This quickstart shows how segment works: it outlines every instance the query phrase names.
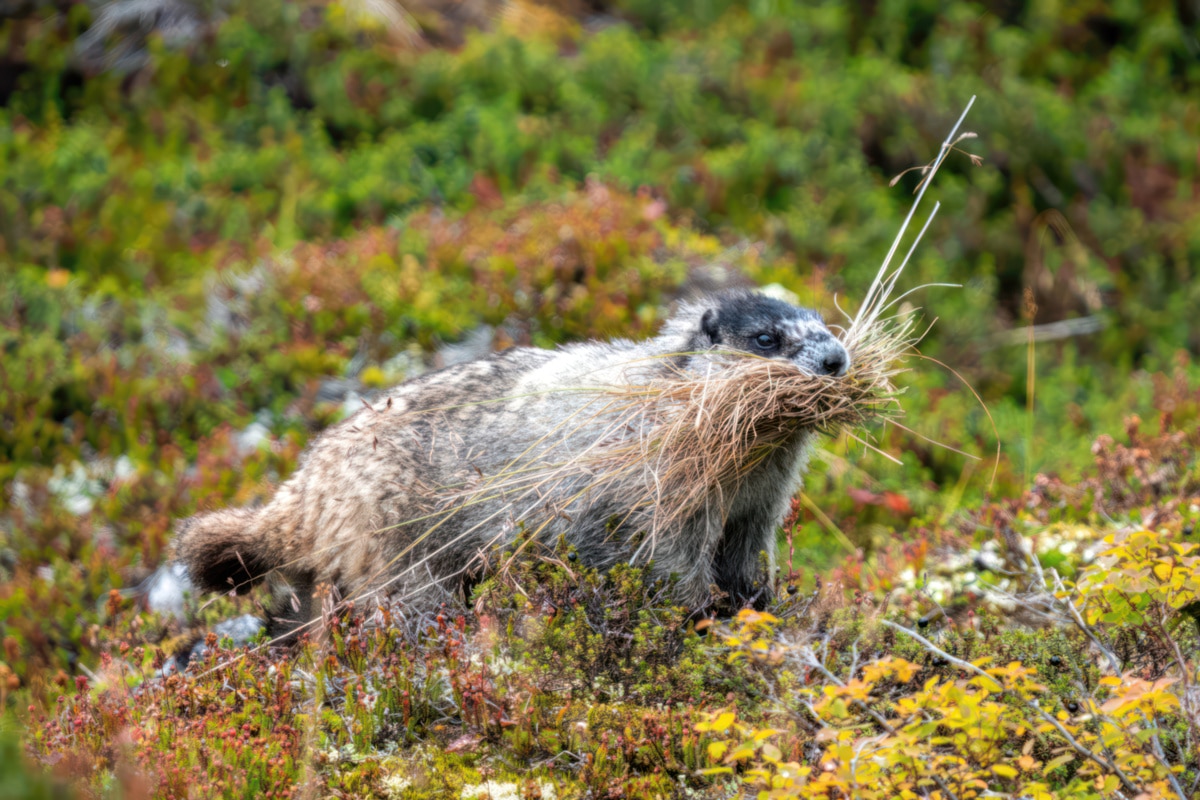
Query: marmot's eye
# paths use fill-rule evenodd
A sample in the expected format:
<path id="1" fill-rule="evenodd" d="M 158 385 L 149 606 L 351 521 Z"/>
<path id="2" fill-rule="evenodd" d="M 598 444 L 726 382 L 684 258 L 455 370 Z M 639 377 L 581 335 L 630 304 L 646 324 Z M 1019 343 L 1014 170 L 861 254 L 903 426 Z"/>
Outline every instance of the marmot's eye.
<path id="1" fill-rule="evenodd" d="M 760 333 L 755 338 L 755 344 L 761 349 L 765 350 L 774 348 L 777 343 L 775 337 L 767 333 Z"/>

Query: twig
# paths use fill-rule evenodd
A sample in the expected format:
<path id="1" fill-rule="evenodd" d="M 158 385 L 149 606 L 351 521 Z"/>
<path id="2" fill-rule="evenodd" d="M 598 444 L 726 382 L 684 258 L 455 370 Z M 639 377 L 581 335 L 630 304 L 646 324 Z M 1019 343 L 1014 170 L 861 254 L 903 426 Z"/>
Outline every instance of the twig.
<path id="1" fill-rule="evenodd" d="M 1031 339 L 1035 344 L 1097 333 L 1107 327 L 1107 321 L 1098 314 L 1009 330 L 996 335 L 989 344 L 991 348 L 1016 345 L 1026 345 Z"/>
<path id="2" fill-rule="evenodd" d="M 1193 676 L 1177 640 L 1167 628 L 1165 622 L 1160 619 L 1156 623 L 1161 635 L 1170 643 L 1178 666 L 1184 689 L 1179 694 L 1179 700 L 1189 724 L 1185 727 L 1186 747 L 1189 753 L 1192 749 L 1192 734 L 1195 727 L 1195 693 L 1193 689 Z"/>
<path id="3" fill-rule="evenodd" d="M 1171 768 L 1164 751 L 1157 733 L 1158 729 L 1157 720 L 1152 723 L 1143 712 L 1139 711 L 1140 715 L 1147 726 L 1146 730 L 1149 732 L 1151 744 L 1156 756 L 1165 769 L 1168 779 L 1176 793 L 1181 800 L 1189 796 L 1183 790 Z"/>
<path id="4" fill-rule="evenodd" d="M 1114 675 L 1120 676 L 1122 672 L 1119 660 L 1099 639 L 1082 617 L 1066 590 L 1061 578 L 1055 569 L 1051 569 L 1056 591 L 1050 595 L 1067 610 L 1076 626 L 1107 659 Z M 1184 662 L 1180 661 L 1180 668 L 1184 669 Z M 1033 561 L 1037 563 L 1037 558 L 1033 555 Z"/>

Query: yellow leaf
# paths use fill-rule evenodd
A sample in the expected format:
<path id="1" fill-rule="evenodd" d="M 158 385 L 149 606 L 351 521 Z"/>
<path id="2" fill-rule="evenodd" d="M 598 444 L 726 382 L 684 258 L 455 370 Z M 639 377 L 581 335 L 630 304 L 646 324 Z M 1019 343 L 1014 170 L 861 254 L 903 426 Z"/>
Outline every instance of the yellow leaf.
<path id="1" fill-rule="evenodd" d="M 710 761 L 718 761 L 724 754 L 728 747 L 728 743 L 724 742 L 713 742 L 708 745 L 707 751 Z"/>
<path id="2" fill-rule="evenodd" d="M 754 756 L 754 747 L 744 744 L 742 744 L 729 753 L 725 760 L 727 763 L 749 759 Z"/>
<path id="3" fill-rule="evenodd" d="M 769 728 L 765 728 L 756 731 L 752 737 L 753 741 L 756 743 L 760 743 L 770 737 L 782 732 L 780 730 Z"/>
<path id="4" fill-rule="evenodd" d="M 1172 565 L 1160 561 L 1153 566 L 1153 571 L 1156 577 L 1158 577 L 1160 581 L 1165 581 L 1169 580 L 1172 570 Z"/>
<path id="5" fill-rule="evenodd" d="M 864 666 L 863 671 L 864 681 L 868 684 L 873 684 L 883 678 L 895 675 L 899 683 L 907 683 L 920 668 L 918 665 L 899 657 L 887 657 Z"/>
<path id="6" fill-rule="evenodd" d="M 712 730 L 715 732 L 722 732 L 726 730 L 731 726 L 735 719 L 735 714 L 732 712 L 726 712 L 721 714 L 720 714 L 713 724 Z"/>
<path id="7" fill-rule="evenodd" d="M 718 733 L 723 732 L 729 728 L 733 723 L 735 719 L 735 714 L 731 712 L 723 712 L 714 719 L 696 724 L 696 730 L 703 732 L 709 731 Z"/>
<path id="8" fill-rule="evenodd" d="M 1169 687 L 1179 681 L 1179 678 L 1175 677 L 1166 677 L 1155 681 L 1152 685 L 1151 689 L 1156 692 L 1161 691 Z"/>
<path id="9" fill-rule="evenodd" d="M 734 771 L 729 767 L 715 767 L 704 769 L 699 771 L 701 775 L 710 776 L 724 774 L 730 774 Z"/>
<path id="10" fill-rule="evenodd" d="M 1004 764 L 996 764 L 991 767 L 991 771 L 1000 777 L 1010 778 L 1018 777 L 1018 770 L 1011 766 Z"/>
<path id="11" fill-rule="evenodd" d="M 1068 753 L 1057 757 L 1046 763 L 1045 767 L 1042 769 L 1043 774 L 1048 774 L 1059 767 L 1076 759 L 1076 755 L 1072 753 Z"/>

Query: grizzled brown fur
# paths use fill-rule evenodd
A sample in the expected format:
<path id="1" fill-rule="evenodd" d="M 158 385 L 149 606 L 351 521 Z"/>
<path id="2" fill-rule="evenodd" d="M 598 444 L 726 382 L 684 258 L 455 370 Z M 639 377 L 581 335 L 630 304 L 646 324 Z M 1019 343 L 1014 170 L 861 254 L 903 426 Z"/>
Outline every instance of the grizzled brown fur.
<path id="1" fill-rule="evenodd" d="M 643 436 L 652 419 L 631 423 L 618 391 L 662 380 L 710 380 L 736 352 L 781 361 L 812 375 L 842 375 L 849 357 L 814 312 L 748 292 L 730 292 L 682 308 L 657 337 L 644 342 L 583 343 L 552 350 L 518 348 L 432 373 L 398 386 L 319 437 L 305 453 L 296 472 L 261 510 L 233 509 L 198 515 L 180 524 L 176 551 L 199 588 L 223 591 L 271 576 L 297 587 L 299 604 L 282 604 L 276 631 L 309 619 L 308 594 L 315 583 L 331 583 L 347 598 L 375 591 L 393 596 L 416 611 L 430 610 L 458 590 L 464 577 L 479 570 L 491 551 L 514 540 L 523 531 L 549 543 L 564 535 L 585 563 L 602 568 L 624 561 L 648 563 L 652 579 L 673 577 L 680 602 L 699 608 L 708 601 L 713 584 L 736 598 L 749 597 L 759 576 L 761 551 L 773 555 L 775 531 L 798 485 L 813 433 L 800 427 L 756 457 L 734 481 L 717 484 L 666 531 L 655 529 L 655 510 L 646 501 L 659 478 L 651 457 L 622 472 L 620 481 L 604 481 L 588 473 L 588 455 L 629 436 Z"/>

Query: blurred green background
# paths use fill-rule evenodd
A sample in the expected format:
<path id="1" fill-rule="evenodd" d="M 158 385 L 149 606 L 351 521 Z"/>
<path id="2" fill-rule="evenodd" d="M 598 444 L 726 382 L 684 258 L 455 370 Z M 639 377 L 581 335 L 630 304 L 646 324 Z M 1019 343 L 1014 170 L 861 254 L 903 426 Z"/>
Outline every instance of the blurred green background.
<path id="1" fill-rule="evenodd" d="M 255 501 L 291 470 L 304 443 L 362 393 L 450 359 L 456 342 L 547 345 L 589 336 L 650 335 L 680 291 L 741 280 L 780 284 L 836 322 L 856 307 L 908 210 L 920 173 L 904 171 L 928 162 L 972 94 L 979 97 L 964 127 L 978 134 L 950 156 L 929 193 L 943 204 L 902 284 L 961 283 L 912 295 L 933 327 L 905 379 L 908 432 L 888 427 L 871 433 L 897 466 L 850 441 L 829 442 L 808 483 L 810 500 L 861 549 L 985 496 L 1018 496 L 1039 471 L 1078 476 L 1099 433 L 1120 435 L 1128 415 L 1194 425 L 1196 406 L 1175 404 L 1168 382 L 1195 383 L 1200 256 L 1200 6 L 1195 2 L 1032 2 L 627 0 L 616 2 L 169 0 L 0 0 L 0 699 L 52 686 L 58 675 L 95 661 L 110 589 L 128 590 L 165 560 L 172 521 L 203 507 Z M 808 564 L 846 551 L 811 518 L 801 549 Z"/>

